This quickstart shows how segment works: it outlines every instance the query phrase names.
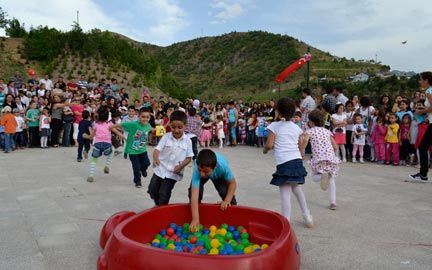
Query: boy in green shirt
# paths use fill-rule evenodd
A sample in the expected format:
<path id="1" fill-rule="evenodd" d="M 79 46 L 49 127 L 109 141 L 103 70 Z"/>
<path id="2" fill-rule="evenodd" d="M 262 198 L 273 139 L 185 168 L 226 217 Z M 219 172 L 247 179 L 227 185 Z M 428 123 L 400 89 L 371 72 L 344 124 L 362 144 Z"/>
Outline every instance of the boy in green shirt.
<path id="1" fill-rule="evenodd" d="M 124 122 L 114 126 L 120 127 L 128 133 L 125 150 L 125 153 L 129 155 L 133 170 L 135 187 L 140 188 L 142 187 L 141 180 L 141 175 L 146 178 L 147 174 L 147 168 L 149 167 L 150 163 L 147 153 L 146 147 L 148 142 L 149 133 L 153 130 L 149 122 L 151 116 L 149 110 L 144 108 L 140 110 L 139 115 L 138 121 Z"/>
<path id="2" fill-rule="evenodd" d="M 30 104 L 30 109 L 27 111 L 26 116 L 29 132 L 30 141 L 29 144 L 30 147 L 35 147 L 39 146 L 39 141 L 40 143 L 39 136 L 39 120 L 41 112 L 36 108 L 38 106 L 37 105 L 33 100 Z"/>

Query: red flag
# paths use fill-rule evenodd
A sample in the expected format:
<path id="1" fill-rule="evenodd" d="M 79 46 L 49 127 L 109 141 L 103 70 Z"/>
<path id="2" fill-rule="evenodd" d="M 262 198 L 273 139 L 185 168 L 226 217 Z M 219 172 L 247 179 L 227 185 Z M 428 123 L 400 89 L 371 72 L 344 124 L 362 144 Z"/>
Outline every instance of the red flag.
<path id="1" fill-rule="evenodd" d="M 296 61 L 289 66 L 284 69 L 276 78 L 275 80 L 277 83 L 281 83 L 290 75 L 298 69 L 312 59 L 312 55 L 308 53 L 301 58 Z"/>

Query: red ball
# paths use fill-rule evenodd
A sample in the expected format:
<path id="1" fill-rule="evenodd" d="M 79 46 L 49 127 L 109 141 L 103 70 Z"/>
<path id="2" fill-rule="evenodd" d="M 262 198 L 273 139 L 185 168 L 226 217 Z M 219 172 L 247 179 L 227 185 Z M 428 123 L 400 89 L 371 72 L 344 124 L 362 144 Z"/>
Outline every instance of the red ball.
<path id="1" fill-rule="evenodd" d="M 183 240 L 180 238 L 175 239 L 176 242 L 181 242 Z"/>
<path id="2" fill-rule="evenodd" d="M 169 240 L 171 238 L 167 235 L 166 235 L 163 237 L 167 240 Z"/>
<path id="3" fill-rule="evenodd" d="M 241 231 L 240 229 L 240 234 L 245 233 L 247 233 L 247 231 L 244 227 Z"/>
<path id="4" fill-rule="evenodd" d="M 189 241 L 190 241 L 191 244 L 195 244 L 197 241 L 197 237 L 196 236 L 192 236 Z"/>
<path id="5" fill-rule="evenodd" d="M 175 233 L 171 238 L 171 239 L 176 240 L 178 239 L 178 237 Z"/>
<path id="6" fill-rule="evenodd" d="M 175 232 L 173 228 L 168 228 L 167 230 L 167 234 L 168 236 L 172 236 L 176 233 Z"/>

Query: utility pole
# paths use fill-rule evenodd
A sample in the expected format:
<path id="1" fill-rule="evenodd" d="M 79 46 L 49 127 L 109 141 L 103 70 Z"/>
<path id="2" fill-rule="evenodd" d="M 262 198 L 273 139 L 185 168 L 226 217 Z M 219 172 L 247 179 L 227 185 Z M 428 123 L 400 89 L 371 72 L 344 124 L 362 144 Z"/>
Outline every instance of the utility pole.
<path id="1" fill-rule="evenodd" d="M 306 87 L 309 88 L 310 82 L 310 61 L 307 62 L 307 67 L 306 82 Z M 310 48 L 308 45 L 307 52 L 308 53 L 310 53 Z"/>

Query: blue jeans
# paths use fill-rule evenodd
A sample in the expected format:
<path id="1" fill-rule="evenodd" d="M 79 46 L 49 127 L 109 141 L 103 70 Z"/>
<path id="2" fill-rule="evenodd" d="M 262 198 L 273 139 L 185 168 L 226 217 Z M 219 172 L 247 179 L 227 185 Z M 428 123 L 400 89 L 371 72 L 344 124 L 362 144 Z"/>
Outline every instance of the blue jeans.
<path id="1" fill-rule="evenodd" d="M 15 144 L 17 147 L 24 147 L 25 145 L 24 140 L 24 136 L 23 132 L 17 132 L 14 134 L 14 138 Z"/>
<path id="2" fill-rule="evenodd" d="M 236 131 L 235 122 L 229 122 L 228 124 L 228 128 L 230 136 L 231 145 L 236 144 L 236 136 L 237 138 L 236 133 Z"/>
<path id="3" fill-rule="evenodd" d="M 77 158 L 78 160 L 82 160 L 83 159 L 82 154 L 83 149 L 88 153 L 90 149 L 90 141 L 89 139 L 85 139 L 81 138 L 82 139 L 78 139 L 78 149 Z"/>
<path id="4" fill-rule="evenodd" d="M 133 170 L 134 178 L 133 180 L 135 184 L 141 184 L 141 173 L 143 176 L 147 174 L 147 168 L 149 167 L 150 163 L 147 153 L 148 152 L 143 152 L 145 153 L 137 154 L 129 154 L 130 162 L 131 160 Z"/>
<path id="5" fill-rule="evenodd" d="M 93 145 L 92 157 L 97 158 L 98 158 L 103 155 L 108 156 L 112 153 L 112 146 L 110 143 L 104 142 L 98 142 Z"/>
<path id="6" fill-rule="evenodd" d="M 13 134 L 5 134 L 7 133 L 4 134 L 5 140 L 5 150 L 4 150 L 6 153 L 12 151 L 12 149 L 14 146 L 13 138 Z"/>
<path id="7" fill-rule="evenodd" d="M 63 141 L 63 146 L 69 147 L 70 145 L 70 140 L 72 127 L 72 123 L 66 123 L 64 124 Z"/>
<path id="8" fill-rule="evenodd" d="M 1 132 L 0 135 L 0 147 L 3 151 L 5 147 L 5 139 L 4 134 L 5 136 L 4 132 Z"/>

